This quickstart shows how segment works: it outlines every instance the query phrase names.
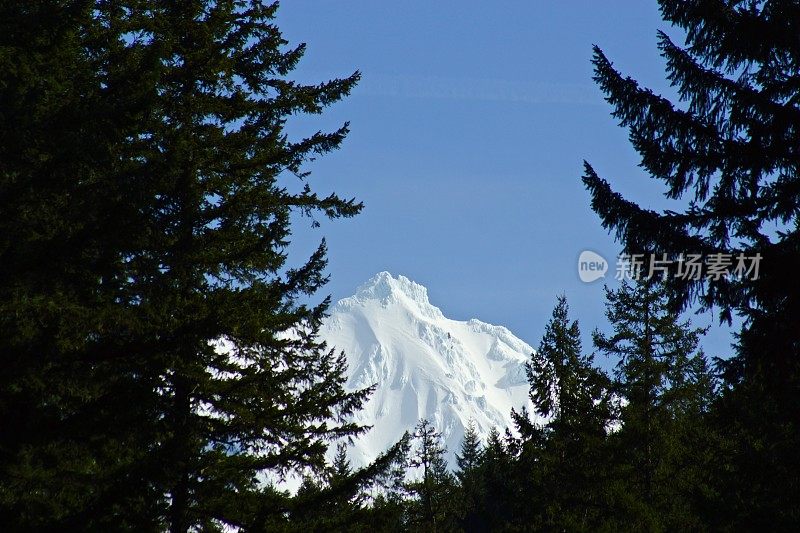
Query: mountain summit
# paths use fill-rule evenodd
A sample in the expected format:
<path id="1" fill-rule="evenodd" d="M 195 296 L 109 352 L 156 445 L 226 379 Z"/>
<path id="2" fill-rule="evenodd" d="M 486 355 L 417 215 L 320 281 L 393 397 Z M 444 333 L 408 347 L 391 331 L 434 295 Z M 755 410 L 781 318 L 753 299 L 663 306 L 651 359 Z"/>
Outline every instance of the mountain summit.
<path id="1" fill-rule="evenodd" d="M 404 431 L 411 430 L 421 417 L 430 420 L 443 435 L 450 462 L 458 449 L 466 426 L 471 419 L 484 437 L 494 427 L 501 431 L 511 425 L 510 410 L 528 404 L 528 387 L 524 365 L 534 349 L 503 327 L 491 325 L 475 319 L 464 321 L 451 320 L 429 301 L 426 288 L 404 277 L 381 272 L 359 287 L 355 295 L 341 300 L 334 305 L 320 332 L 329 345 L 346 352 L 349 368 L 347 388 L 358 389 L 376 384 L 377 388 L 356 420 L 373 427 L 367 434 L 357 439 L 350 458 L 357 464 L 364 464 L 398 440 Z"/>

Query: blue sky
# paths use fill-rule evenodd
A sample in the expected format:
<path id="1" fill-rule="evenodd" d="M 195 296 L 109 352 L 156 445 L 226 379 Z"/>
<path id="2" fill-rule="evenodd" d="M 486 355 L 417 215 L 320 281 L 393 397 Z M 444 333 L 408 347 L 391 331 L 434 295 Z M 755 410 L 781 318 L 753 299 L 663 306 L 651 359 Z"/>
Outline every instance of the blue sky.
<path id="1" fill-rule="evenodd" d="M 316 82 L 360 70 L 364 78 L 351 96 L 317 117 L 299 117 L 288 125 L 293 136 L 334 128 L 349 119 L 352 132 L 340 150 L 309 165 L 312 188 L 364 201 L 365 211 L 356 218 L 323 223 L 314 230 L 309 219 L 299 219 L 290 256 L 296 263 L 309 254 L 323 236 L 328 239 L 330 284 L 325 289 L 335 300 L 352 294 L 358 285 L 381 270 L 404 275 L 428 287 L 430 298 L 449 318 L 476 318 L 506 326 L 530 344 L 537 345 L 559 293 L 566 294 L 574 317 L 580 320 L 586 350 L 590 349 L 589 334 L 594 327 L 605 328 L 602 281 L 584 285 L 577 276 L 577 255 L 590 248 L 613 261 L 620 248 L 600 225 L 580 180 L 584 158 L 623 195 L 653 209 L 667 206 L 661 187 L 638 168 L 638 158 L 591 79 L 591 45 L 598 44 L 618 68 L 662 94 L 673 95 L 663 76 L 663 64 L 656 47 L 656 30 L 663 29 L 680 41 L 680 33 L 659 19 L 656 1 L 466 1 L 284 0 L 276 20 L 290 43 L 307 42 L 308 52 L 293 76 L 301 82 Z M 709 356 L 729 353 L 730 334 L 717 328 L 703 342 Z M 713 319 L 707 315 L 692 318 L 697 325 L 710 325 Z"/>

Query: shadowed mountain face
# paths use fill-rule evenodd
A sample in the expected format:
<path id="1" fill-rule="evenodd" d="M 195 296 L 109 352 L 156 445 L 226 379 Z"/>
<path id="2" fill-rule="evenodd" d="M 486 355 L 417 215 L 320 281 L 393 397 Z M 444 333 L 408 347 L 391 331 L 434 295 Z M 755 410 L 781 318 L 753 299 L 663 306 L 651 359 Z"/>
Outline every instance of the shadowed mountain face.
<path id="1" fill-rule="evenodd" d="M 377 389 L 357 418 L 360 422 L 373 426 L 372 430 L 357 440 L 350 457 L 357 464 L 363 464 L 398 440 L 405 430 L 411 430 L 420 418 L 427 418 L 443 435 L 451 465 L 468 421 L 473 420 L 478 431 L 485 436 L 493 426 L 501 431 L 511 425 L 510 410 L 529 404 L 524 364 L 534 349 L 503 327 L 491 325 L 478 320 L 458 321 L 446 318 L 439 309 L 429 302 L 426 288 L 404 277 L 381 272 L 360 287 L 355 295 L 341 300 L 334 306 L 321 331 L 321 337 L 338 350 L 345 350 L 349 366 L 348 387 L 355 390 L 377 383 Z"/>

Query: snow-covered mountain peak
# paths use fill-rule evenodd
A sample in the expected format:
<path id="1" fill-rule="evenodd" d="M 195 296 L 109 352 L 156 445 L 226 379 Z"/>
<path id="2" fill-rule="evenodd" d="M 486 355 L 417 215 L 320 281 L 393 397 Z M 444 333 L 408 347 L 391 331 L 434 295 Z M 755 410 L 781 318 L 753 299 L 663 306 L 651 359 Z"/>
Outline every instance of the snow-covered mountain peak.
<path id="1" fill-rule="evenodd" d="M 443 318 L 441 310 L 431 304 L 428 298 L 428 293 L 425 287 L 401 275 L 395 277 L 388 272 L 384 271 L 377 274 L 358 288 L 355 295 L 337 303 L 337 307 L 344 308 L 354 305 L 361 305 L 372 300 L 379 302 L 385 307 L 391 304 L 399 304 L 405 307 L 408 311 L 417 313 L 430 318 Z"/>
<path id="2" fill-rule="evenodd" d="M 320 332 L 320 336 L 329 345 L 345 352 L 348 362 L 348 388 L 352 390 L 377 385 L 375 392 L 357 417 L 358 422 L 374 427 L 366 435 L 357 439 L 351 457 L 358 465 L 368 461 L 397 441 L 404 431 L 413 429 L 420 418 L 427 418 L 442 434 L 451 459 L 457 450 L 465 428 L 471 419 L 481 434 L 486 435 L 493 427 L 502 430 L 511 425 L 510 410 L 529 404 L 525 364 L 534 349 L 504 327 L 488 324 L 479 320 L 459 321 L 450 319 L 429 302 L 426 288 L 404 277 L 381 272 L 359 287 L 355 295 L 341 300 L 333 307 Z"/>

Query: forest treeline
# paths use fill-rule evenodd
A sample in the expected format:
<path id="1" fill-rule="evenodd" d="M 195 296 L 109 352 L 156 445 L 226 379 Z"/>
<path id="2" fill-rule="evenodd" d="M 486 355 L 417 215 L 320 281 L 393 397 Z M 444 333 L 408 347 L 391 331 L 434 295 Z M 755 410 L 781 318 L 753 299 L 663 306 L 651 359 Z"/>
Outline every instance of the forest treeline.
<path id="1" fill-rule="evenodd" d="M 290 77 L 306 47 L 286 42 L 275 22 L 277 3 L 261 0 L 28 0 L 0 4 L 0 531 L 439 531 L 726 530 L 795 531 L 800 523 L 800 151 L 800 0 L 658 0 L 662 17 L 683 44 L 659 32 L 659 48 L 676 98 L 661 96 L 616 69 L 600 48 L 593 49 L 595 80 L 640 158 L 641 170 L 659 183 L 674 209 L 654 211 L 624 197 L 587 161 L 583 178 L 591 207 L 629 255 L 681 266 L 683 257 L 760 257 L 760 271 L 692 277 L 665 269 L 659 279 L 629 283 L 606 293 L 610 333 L 595 332 L 591 350 L 580 347 L 578 327 L 561 298 L 528 366 L 532 411 L 514 412 L 515 427 L 482 440 L 468 430 L 452 471 L 444 462 L 438 430 L 425 421 L 370 464 L 355 469 L 346 461 L 346 442 L 368 430 L 352 421 L 372 390 L 346 390 L 346 358 L 316 336 L 329 303 L 313 299 L 326 280 L 325 241 L 303 262 L 288 261 L 294 223 L 357 216 L 363 205 L 355 199 L 319 194 L 305 163 L 340 147 L 349 126 L 292 139 L 285 128 L 292 116 L 318 114 L 350 93 L 361 74 L 306 84 Z M 709 360 L 698 350 L 700 332 L 678 318 L 690 308 L 741 325 L 729 358 Z M 268 482 L 289 475 L 306 479 L 296 495 Z M 598 370 L 595 353 L 620 361 L 612 373 Z M 334 462 L 325 460 L 329 447 L 341 444 Z"/>
<path id="2" fill-rule="evenodd" d="M 745 524 L 731 521 L 715 478 L 725 443 L 725 433 L 710 419 L 711 405 L 720 399 L 720 387 L 698 343 L 703 331 L 675 318 L 662 283 L 625 283 L 617 290 L 607 289 L 607 313 L 612 333 L 593 332 L 594 351 L 619 362 L 609 376 L 582 350 L 578 322 L 570 319 L 566 299 L 560 296 L 541 342 L 526 366 L 533 413 L 524 408 L 512 413 L 515 426 L 502 433 L 494 428 L 483 443 L 474 426 L 468 425 L 452 470 L 448 468 L 440 434 L 430 422 L 423 419 L 403 443 L 405 450 L 390 475 L 364 493 L 320 512 L 304 511 L 302 520 L 311 528 L 395 531 L 658 531 L 713 530 Z M 342 445 L 327 478 L 306 479 L 297 497 L 301 498 L 337 484 L 351 471 Z"/>

